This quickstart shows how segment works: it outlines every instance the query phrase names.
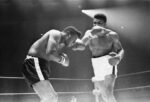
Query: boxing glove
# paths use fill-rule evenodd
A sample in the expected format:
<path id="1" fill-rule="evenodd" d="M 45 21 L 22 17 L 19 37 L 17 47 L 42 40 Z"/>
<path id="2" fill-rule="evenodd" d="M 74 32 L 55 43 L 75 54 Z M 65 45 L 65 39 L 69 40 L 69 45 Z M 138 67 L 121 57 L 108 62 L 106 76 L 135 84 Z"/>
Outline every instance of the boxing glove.
<path id="1" fill-rule="evenodd" d="M 96 34 L 99 33 L 105 28 L 99 26 L 95 26 L 91 29 L 91 33 L 94 35 L 98 35 Z"/>
<path id="2" fill-rule="evenodd" d="M 63 53 L 59 56 L 61 56 L 61 58 L 59 62 L 61 64 L 66 67 L 69 66 L 69 60 L 68 56 L 64 53 Z"/>
<path id="3" fill-rule="evenodd" d="M 114 66 L 118 64 L 120 61 L 120 57 L 116 55 L 118 54 L 114 52 L 109 53 L 110 57 L 111 56 L 108 61 L 110 65 Z"/>

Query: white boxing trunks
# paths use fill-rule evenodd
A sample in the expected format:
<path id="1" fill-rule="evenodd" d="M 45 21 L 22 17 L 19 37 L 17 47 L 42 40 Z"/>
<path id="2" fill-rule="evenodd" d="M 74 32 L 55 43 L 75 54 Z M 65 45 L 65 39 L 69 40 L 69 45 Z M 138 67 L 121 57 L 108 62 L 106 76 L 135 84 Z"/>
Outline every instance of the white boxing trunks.
<path id="1" fill-rule="evenodd" d="M 93 67 L 94 73 L 94 78 L 93 76 L 92 81 L 99 81 L 104 80 L 106 75 L 110 75 L 113 74 L 113 68 L 112 64 L 111 66 L 108 61 L 111 56 L 107 55 L 104 56 L 95 58 L 93 58 L 91 59 Z M 114 71 L 115 71 L 114 74 L 117 75 L 117 66 L 114 66 L 114 69 L 115 67 Z"/>

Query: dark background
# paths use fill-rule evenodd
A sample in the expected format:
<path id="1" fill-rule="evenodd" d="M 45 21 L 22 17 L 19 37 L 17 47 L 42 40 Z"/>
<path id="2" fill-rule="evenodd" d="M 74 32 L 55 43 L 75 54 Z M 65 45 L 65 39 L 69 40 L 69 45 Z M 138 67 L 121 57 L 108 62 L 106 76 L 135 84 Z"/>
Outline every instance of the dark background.
<path id="1" fill-rule="evenodd" d="M 77 28 L 84 34 L 84 32 L 92 27 L 92 19 L 88 14 L 91 14 L 99 12 L 104 12 L 108 18 L 108 28 L 118 32 L 122 45 L 125 51 L 125 55 L 118 67 L 118 77 L 116 81 L 115 88 L 115 95 L 118 101 L 119 102 L 148 102 L 149 98 L 149 88 L 150 80 L 149 76 L 150 46 L 150 1 L 148 0 L 85 0 L 0 0 L 0 76 L 17 77 L 22 77 L 21 70 L 23 61 L 31 44 L 50 29 L 54 29 L 63 30 L 64 27 L 71 25 L 75 26 Z M 86 50 L 81 52 L 79 51 L 74 52 L 67 48 L 64 52 L 66 52 L 70 58 L 70 66 L 67 68 L 53 62 L 50 63 L 51 71 L 51 78 L 62 78 L 85 79 L 91 79 L 93 75 L 93 72 L 90 60 L 91 53 L 90 53 L 88 47 Z M 51 81 L 54 86 L 55 90 L 59 92 L 81 91 L 85 92 L 92 91 L 93 85 L 90 80 L 70 81 L 55 81 Z M 27 87 L 26 82 L 22 79 L 6 79 L 0 78 L 0 93 L 16 93 L 33 92 L 33 90 Z M 23 96 L 19 95 L 20 96 L 14 96 L 9 96 L 9 98 L 6 96 L 0 96 L 0 102 L 18 102 L 27 102 L 33 99 L 38 100 L 36 95 Z M 80 98 L 77 99 L 84 101 L 90 102 L 95 98 L 89 94 L 81 94 L 83 95 L 74 95 Z M 85 10 L 89 11 L 87 15 L 83 13 L 82 14 L 81 10 Z M 135 87 L 141 87 L 128 90 L 123 88 L 132 88 Z M 65 94 L 61 100 L 65 100 Z M 144 86 L 149 86 L 146 88 L 142 87 Z M 124 90 L 118 90 L 116 89 L 123 89 Z M 87 98 L 88 95 L 91 96 Z M 137 73 L 139 74 L 132 74 Z"/>

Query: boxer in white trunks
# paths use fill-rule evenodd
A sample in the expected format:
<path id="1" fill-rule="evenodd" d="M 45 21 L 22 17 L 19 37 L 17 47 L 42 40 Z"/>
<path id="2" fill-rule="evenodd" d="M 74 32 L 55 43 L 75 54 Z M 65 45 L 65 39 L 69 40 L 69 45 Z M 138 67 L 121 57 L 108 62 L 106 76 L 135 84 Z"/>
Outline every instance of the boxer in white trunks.
<path id="1" fill-rule="evenodd" d="M 84 50 L 86 46 L 89 46 L 89 48 L 92 54 L 92 58 L 91 59 L 94 72 L 94 76 L 92 79 L 95 88 L 93 91 L 94 94 L 98 94 L 100 96 L 99 98 L 100 102 L 116 102 L 113 92 L 115 81 L 117 74 L 117 66 L 123 57 L 124 53 L 124 49 L 123 49 L 121 44 L 117 33 L 109 29 L 105 28 L 106 27 L 107 17 L 103 14 L 96 14 L 93 19 L 93 25 L 92 29 L 86 31 L 85 35 L 81 38 L 83 39 L 77 39 L 76 42 L 73 47 L 73 50 Z"/>

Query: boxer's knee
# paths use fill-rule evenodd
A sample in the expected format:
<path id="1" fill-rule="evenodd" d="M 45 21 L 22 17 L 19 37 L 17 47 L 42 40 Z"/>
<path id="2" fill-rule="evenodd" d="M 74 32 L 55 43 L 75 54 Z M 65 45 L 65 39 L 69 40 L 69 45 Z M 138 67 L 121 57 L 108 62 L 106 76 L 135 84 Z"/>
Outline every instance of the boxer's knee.
<path id="1" fill-rule="evenodd" d="M 101 94 L 101 90 L 95 89 L 92 91 L 93 95 L 97 95 L 97 96 Z"/>
<path id="2" fill-rule="evenodd" d="M 41 102 L 57 102 L 58 98 L 58 95 L 56 94 L 54 95 L 45 95 L 45 96 L 41 98 Z"/>
<path id="3" fill-rule="evenodd" d="M 105 78 L 105 87 L 109 89 L 113 89 L 115 84 L 116 76 L 114 75 L 107 75 Z"/>

